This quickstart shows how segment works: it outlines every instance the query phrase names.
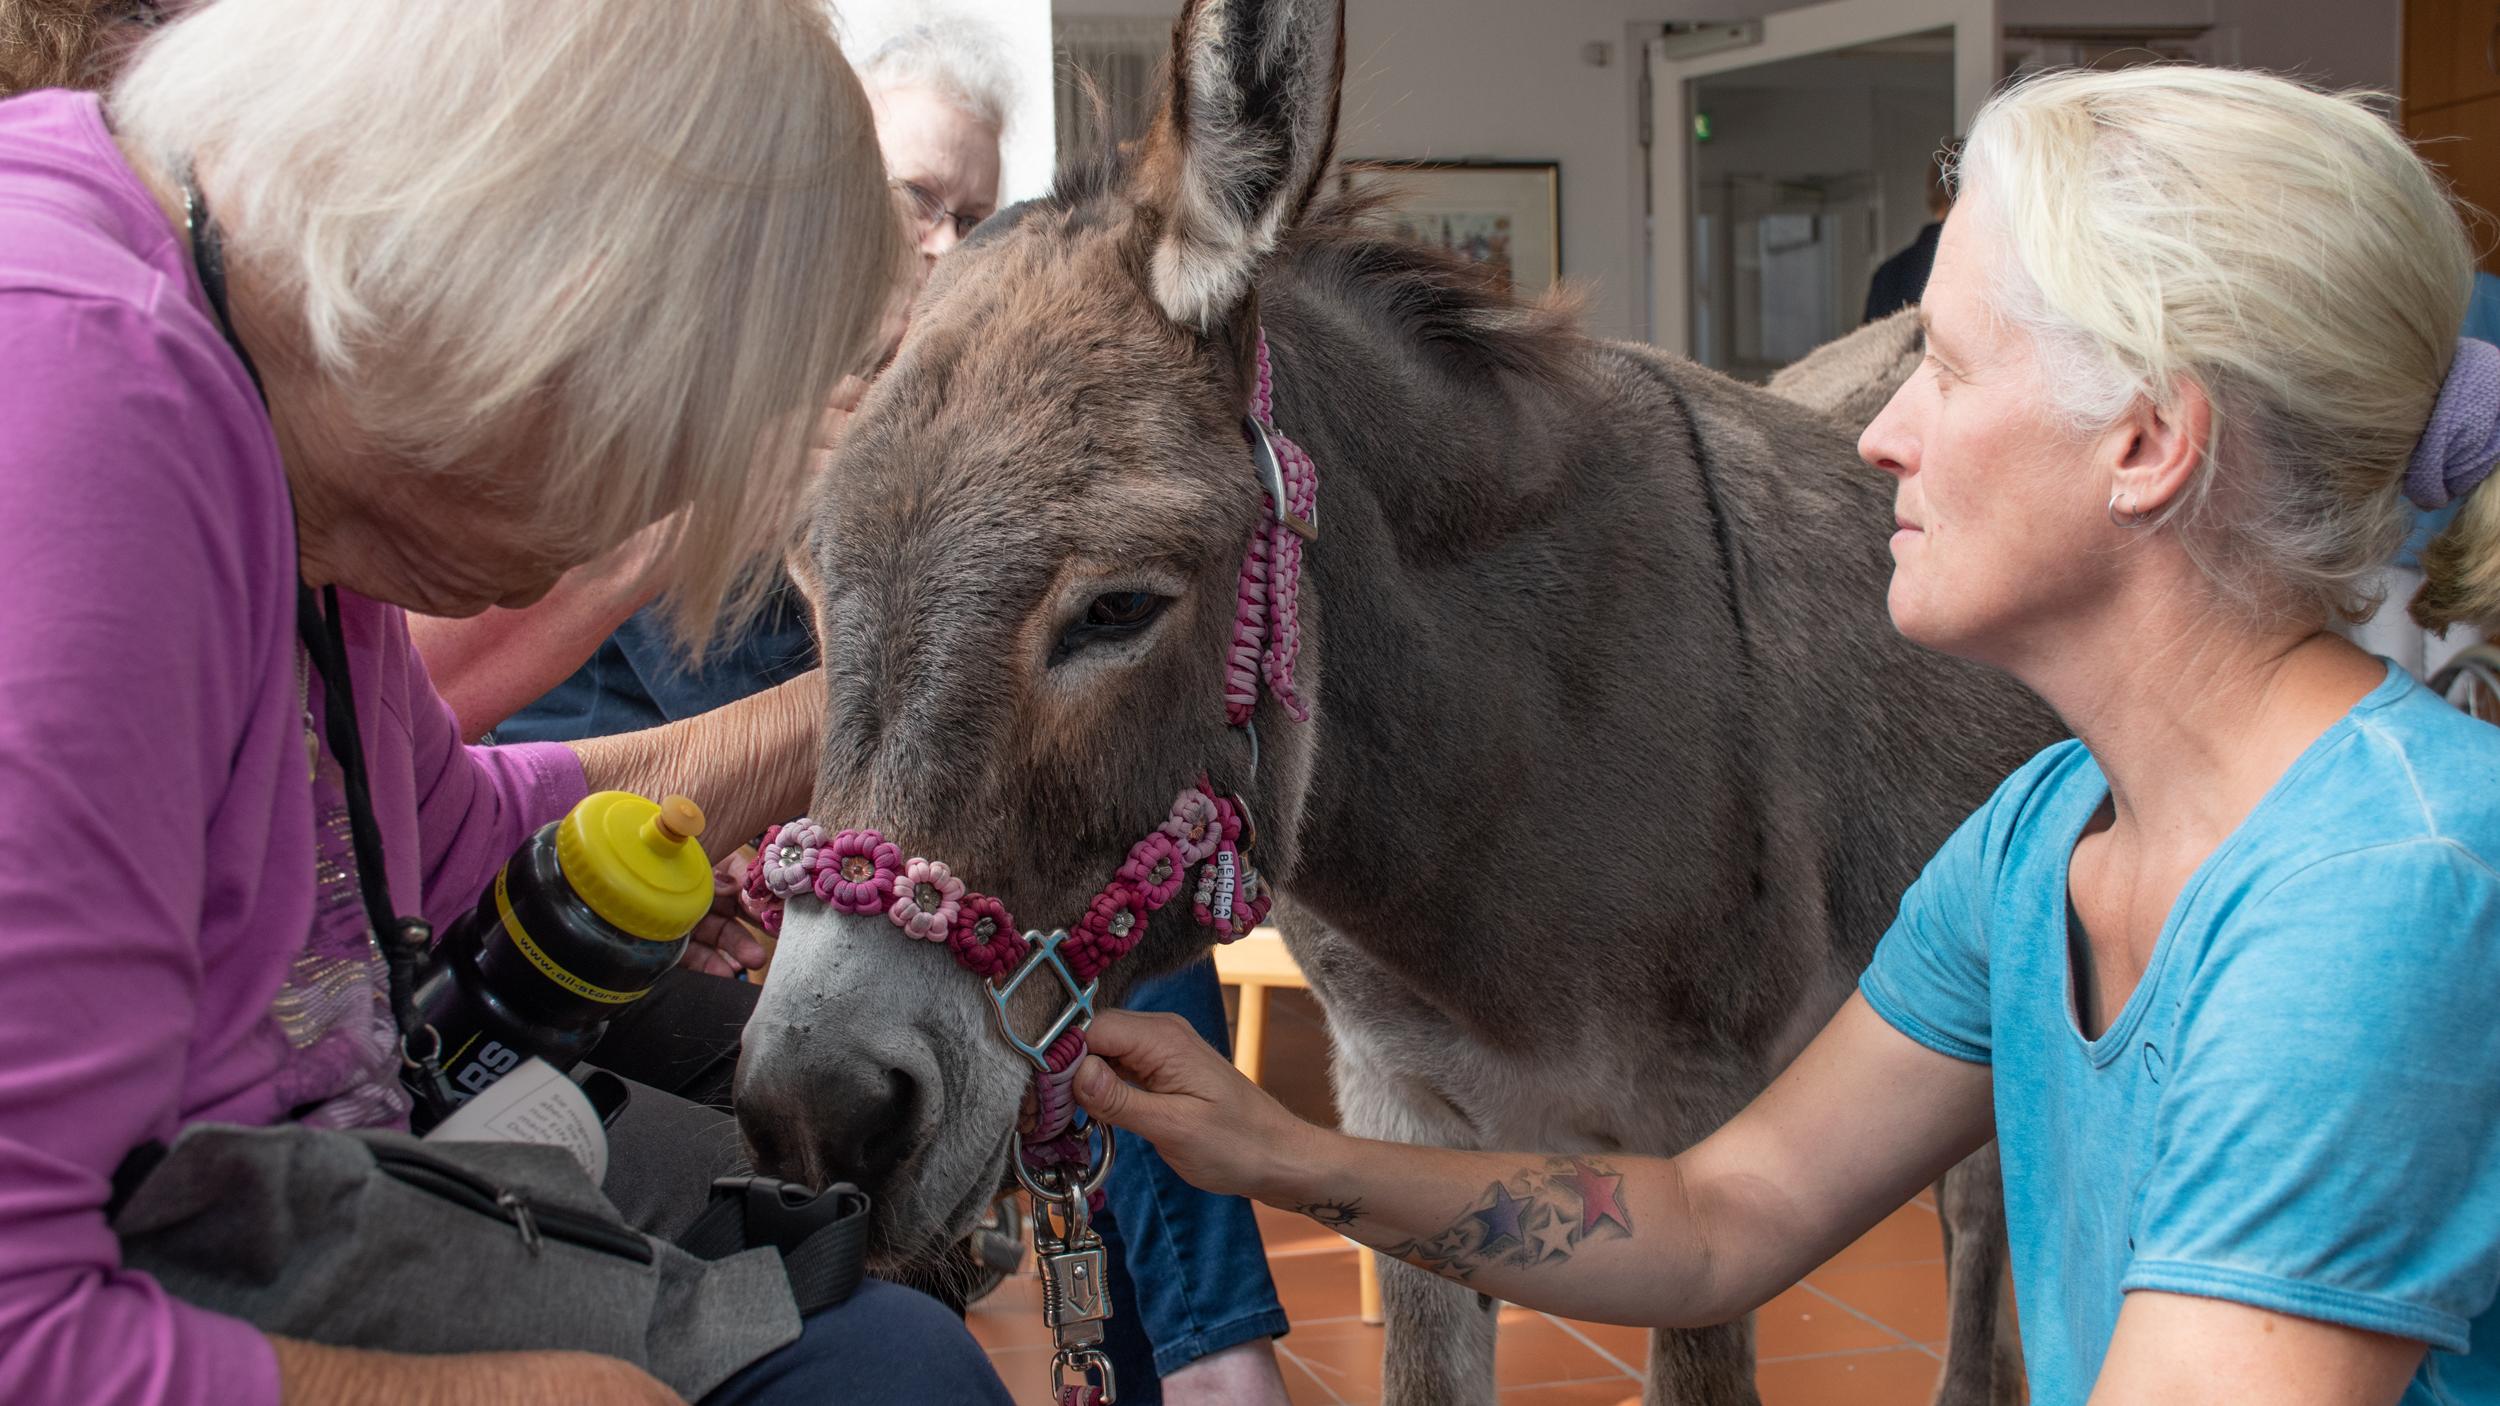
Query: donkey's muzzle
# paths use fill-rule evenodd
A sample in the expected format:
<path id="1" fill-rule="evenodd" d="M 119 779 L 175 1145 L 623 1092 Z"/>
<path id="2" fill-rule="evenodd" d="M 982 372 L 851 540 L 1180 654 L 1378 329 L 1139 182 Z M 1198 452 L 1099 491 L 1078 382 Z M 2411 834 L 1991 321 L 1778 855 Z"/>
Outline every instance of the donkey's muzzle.
<path id="1" fill-rule="evenodd" d="M 928 1102 L 939 1086 L 933 1059 L 914 1058 L 914 1052 L 861 1046 L 849 1049 L 819 1047 L 805 1063 L 742 1067 L 735 1101 L 737 1118 L 759 1172 L 819 1187 L 847 1180 L 877 1198 L 887 1195 L 896 1172 L 922 1150 L 927 1137 Z"/>

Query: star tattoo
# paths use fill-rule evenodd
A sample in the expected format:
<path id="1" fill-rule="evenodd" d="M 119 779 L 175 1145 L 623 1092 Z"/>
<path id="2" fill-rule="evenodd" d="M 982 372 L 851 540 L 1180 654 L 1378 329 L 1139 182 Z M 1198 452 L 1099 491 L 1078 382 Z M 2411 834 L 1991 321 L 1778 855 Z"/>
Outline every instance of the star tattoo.
<path id="1" fill-rule="evenodd" d="M 1515 1245 L 1525 1244 L 1523 1213 L 1533 1204 L 1529 1201 L 1512 1195 L 1501 1183 L 1494 1183 L 1488 1190 L 1493 1202 L 1490 1206 L 1472 1213 L 1472 1217 L 1484 1227 L 1484 1237 L 1478 1248 L 1483 1252 L 1490 1253 L 1499 1250 L 1505 1242 Z"/>
<path id="2" fill-rule="evenodd" d="M 1629 1218 L 1619 1199 L 1623 1175 L 1605 1173 L 1579 1158 L 1570 1158 L 1566 1160 L 1570 1171 L 1555 1178 L 1558 1185 L 1568 1183 L 1581 1199 L 1580 1235 L 1586 1237 L 1601 1223 L 1610 1220 L 1628 1234 L 1632 1229 Z"/>

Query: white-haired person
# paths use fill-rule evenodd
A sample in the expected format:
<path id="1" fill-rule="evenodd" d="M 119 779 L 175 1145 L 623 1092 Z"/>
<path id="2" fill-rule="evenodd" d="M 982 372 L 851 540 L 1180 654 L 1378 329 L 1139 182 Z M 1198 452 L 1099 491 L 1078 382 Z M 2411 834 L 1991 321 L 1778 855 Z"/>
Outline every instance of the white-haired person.
<path id="1" fill-rule="evenodd" d="M 780 589 L 750 616 L 734 623 L 703 662 L 688 662 L 667 616 L 651 607 L 651 583 L 614 567 L 578 575 L 531 609 L 415 623 L 417 642 L 467 736 L 510 741 L 568 740 L 654 726 L 699 714 L 815 669 L 817 652 L 805 604 L 796 591 Z M 1014 99 L 1016 73 L 1000 33 L 965 15 L 939 15 L 922 19 L 870 46 L 856 66 L 868 96 L 887 180 L 919 256 L 913 289 L 924 283 L 936 261 L 998 207 L 1002 142 Z M 705 932 L 733 950 L 716 961 L 710 949 L 695 954 L 718 970 L 760 963 L 763 953 L 728 927 Z M 860 386 L 851 382 L 824 427 L 831 435 Z M 902 309 L 898 306 L 886 335 L 900 336 Z"/>
<path id="2" fill-rule="evenodd" d="M 1861 438 L 1861 455 L 1897 481 L 1891 620 L 1914 641 L 2012 672 L 2052 705 L 2077 736 L 2027 763 L 1946 843 L 1905 897 L 1856 993 L 1776 1083 L 1720 1131 L 1674 1159 L 1421 1150 L 1360 1141 L 1299 1124 L 1168 1021 L 1105 1014 L 1077 1090 L 1096 1115 L 1149 1137 L 1185 1175 L 1288 1207 L 1333 1207 L 1332 1226 L 1505 1300 L 1584 1318 L 1676 1326 L 1726 1322 L 1767 1301 L 1993 1135 L 2001 1143 L 2022 1343 L 2035 1402 L 2487 1405 L 2500 1397 L 2500 735 L 2338 636 L 2420 508 L 2463 507 L 2429 552 L 2413 615 L 2428 627 L 2500 624 L 2500 349 L 2458 339 L 2473 259 L 2445 189 L 2372 106 L 2260 74 L 2180 67 L 2048 76 L 1997 95 L 1973 124 L 1923 310 L 1927 357 Z"/>
<path id="3" fill-rule="evenodd" d="M 666 1403 L 677 1394 L 624 1359 L 567 1351 L 396 1353 L 298 1341 L 184 1302 L 122 1261 L 106 1208 L 125 1155 L 197 1124 L 403 1129 L 409 1120 L 389 957 L 422 929 L 369 922 L 377 910 L 448 922 L 528 836 L 596 788 L 700 795 L 719 837 L 755 829 L 805 803 L 823 693 L 802 680 L 690 725 L 569 747 L 467 748 L 409 643 L 405 611 L 458 615 L 535 600 L 570 569 L 650 532 L 640 561 L 694 636 L 779 557 L 808 472 L 815 421 L 837 381 L 871 356 L 888 288 L 910 268 L 873 145 L 868 105 L 818 7 L 795 0 L 615 6 L 592 0 L 221 0 L 186 10 L 142 45 L 107 96 L 45 89 L 0 102 L 0 551 L 14 567 L 0 622 L 0 890 L 0 1396 L 14 1403 L 296 1406 L 394 1401 Z M 705 1396 L 706 1402 L 1007 1399 L 961 1323 L 931 1299 L 873 1281 Z M 668 1172 L 685 1150 L 617 1137 L 606 1188 Z M 459 1304 L 376 1303 L 456 1325 Z"/>

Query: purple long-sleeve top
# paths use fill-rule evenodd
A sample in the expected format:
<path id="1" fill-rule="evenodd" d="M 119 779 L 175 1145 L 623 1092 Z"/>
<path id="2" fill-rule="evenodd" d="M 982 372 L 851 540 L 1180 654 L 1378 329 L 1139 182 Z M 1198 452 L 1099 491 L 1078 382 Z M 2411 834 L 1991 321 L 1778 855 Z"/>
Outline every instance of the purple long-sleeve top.
<path id="1" fill-rule="evenodd" d="M 133 1147 L 199 1121 L 365 1126 L 404 1123 L 382 977 L 356 891 L 335 762 L 310 773 L 305 718 L 322 716 L 321 680 L 300 673 L 293 510 L 271 426 L 240 363 L 219 336 L 179 235 L 122 158 L 92 97 L 47 91 L 0 103 L 0 559 L 9 572 L 0 592 L 0 1402 L 274 1406 L 280 1395 L 271 1347 L 251 1325 L 172 1300 L 152 1279 L 123 1269 L 104 1213 L 110 1172 Z M 422 669 L 397 608 L 344 596 L 341 616 L 393 899 L 440 925 L 468 905 L 530 832 L 584 795 L 580 761 L 565 747 L 467 749 Z"/>

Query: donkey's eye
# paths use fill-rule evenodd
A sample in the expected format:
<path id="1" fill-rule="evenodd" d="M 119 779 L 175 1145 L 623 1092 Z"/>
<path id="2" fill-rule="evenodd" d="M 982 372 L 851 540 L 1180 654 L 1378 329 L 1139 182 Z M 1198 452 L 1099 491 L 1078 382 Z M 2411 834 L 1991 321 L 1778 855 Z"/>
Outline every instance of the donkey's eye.
<path id="1" fill-rule="evenodd" d="M 1141 590 L 1109 592 L 1094 598 L 1083 615 L 1069 624 L 1052 650 L 1050 664 L 1063 662 L 1090 644 L 1115 642 L 1137 636 L 1155 621 L 1170 602 L 1169 597 Z"/>
<path id="2" fill-rule="evenodd" d="M 1152 619 L 1166 603 L 1166 598 L 1143 591 L 1127 591 L 1106 594 L 1095 598 L 1088 610 L 1083 623 L 1091 626 L 1116 629 L 1137 627 Z"/>

